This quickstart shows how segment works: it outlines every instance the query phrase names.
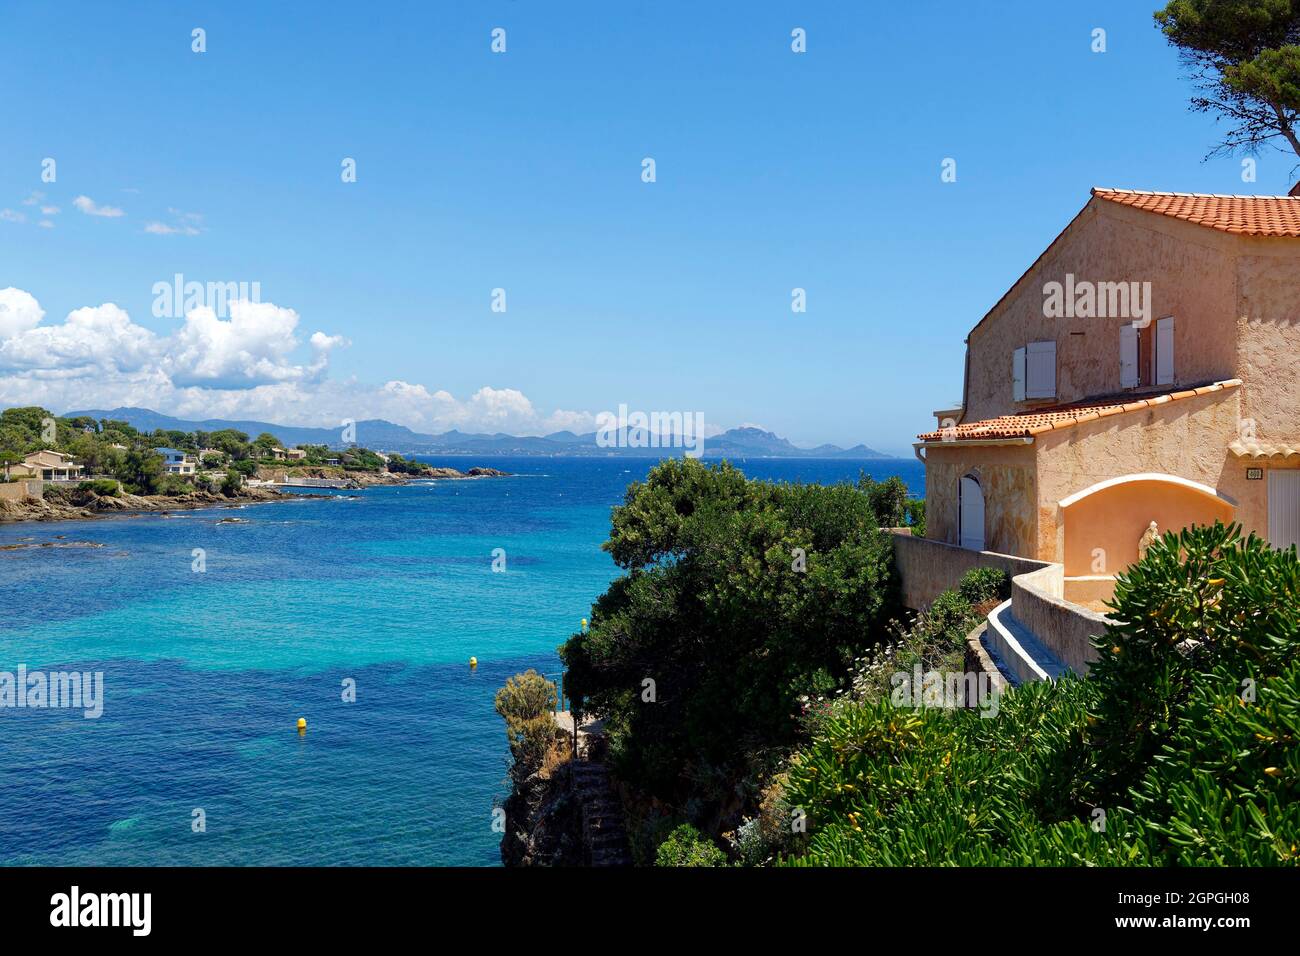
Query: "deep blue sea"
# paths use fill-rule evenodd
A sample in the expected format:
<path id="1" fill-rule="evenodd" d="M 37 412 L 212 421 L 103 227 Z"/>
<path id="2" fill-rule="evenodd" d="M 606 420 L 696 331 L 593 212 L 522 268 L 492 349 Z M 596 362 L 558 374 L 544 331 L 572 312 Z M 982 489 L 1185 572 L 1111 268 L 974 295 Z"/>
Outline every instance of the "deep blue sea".
<path id="1" fill-rule="evenodd" d="M 435 465 L 489 465 L 515 474 L 503 479 L 418 483 L 308 500 L 77 522 L 0 524 L 0 544 L 62 544 L 0 551 L 0 671 L 43 668 L 104 673 L 104 714 L 89 720 L 78 710 L 0 708 L 0 865 L 500 865 L 491 809 L 505 791 L 508 754 L 502 723 L 493 710 L 493 695 L 507 677 L 529 666 L 558 677 L 557 649 L 618 571 L 600 547 L 627 483 L 643 478 L 652 461 L 566 458 L 430 459 Z M 900 474 L 918 496 L 925 492 L 919 461 L 751 460 L 736 463 L 752 478 L 823 483 Z M 497 548 L 505 551 L 505 572 L 491 570 Z M 342 700 L 348 679 L 355 682 L 355 702 Z M 196 809 L 203 811 L 205 833 L 193 828 Z M 299 716 L 309 721 L 305 736 L 294 729 Z M 195 549 L 202 549 L 204 570 L 196 571 Z"/>

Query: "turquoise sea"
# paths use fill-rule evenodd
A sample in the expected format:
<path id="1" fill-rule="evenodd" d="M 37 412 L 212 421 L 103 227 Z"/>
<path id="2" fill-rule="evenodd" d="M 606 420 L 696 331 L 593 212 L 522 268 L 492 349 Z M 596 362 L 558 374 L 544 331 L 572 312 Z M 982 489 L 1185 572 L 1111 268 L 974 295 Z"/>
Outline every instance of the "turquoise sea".
<path id="1" fill-rule="evenodd" d="M 104 710 L 97 720 L 75 710 L 0 708 L 0 865 L 500 865 L 492 806 L 504 794 L 508 752 L 492 695 L 508 676 L 530 666 L 558 676 L 557 645 L 567 638 L 618 569 L 602 550 L 611 509 L 652 461 L 578 458 L 425 459 L 435 464 L 496 466 L 514 478 L 419 483 L 246 507 L 72 522 L 0 524 L 0 556 L 0 672 L 40 668 L 104 673 Z M 925 491 L 918 461 L 762 460 L 736 462 L 750 477 L 827 483 L 900 474 L 918 496 Z M 493 572 L 493 551 L 505 550 L 505 572 Z M 343 700 L 347 680 L 355 681 L 356 701 Z M 195 810 L 200 810 L 207 829 L 195 833 Z M 299 716 L 309 721 L 305 736 L 294 730 Z"/>

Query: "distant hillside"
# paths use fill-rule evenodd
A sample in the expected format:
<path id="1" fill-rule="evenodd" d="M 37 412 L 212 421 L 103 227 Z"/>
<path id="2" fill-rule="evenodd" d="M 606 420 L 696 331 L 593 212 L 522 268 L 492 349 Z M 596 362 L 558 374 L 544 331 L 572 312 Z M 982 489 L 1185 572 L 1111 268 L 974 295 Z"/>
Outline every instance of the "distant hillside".
<path id="1" fill-rule="evenodd" d="M 442 434 L 422 434 L 382 419 L 357 421 L 355 428 L 355 444 L 376 450 L 412 454 L 483 455 L 534 455 L 611 457 L 660 457 L 665 454 L 679 454 L 681 450 L 634 446 L 626 431 L 616 447 L 598 447 L 595 432 L 579 435 L 567 430 L 540 437 L 466 433 L 453 430 Z M 342 428 L 315 428 L 281 425 L 260 421 L 211 419 L 200 421 L 179 419 L 144 408 L 121 407 L 109 410 L 96 409 L 66 412 L 65 417 L 83 416 L 124 421 L 141 430 L 215 431 L 232 427 L 253 437 L 265 431 L 273 434 L 290 447 L 309 443 L 343 448 Z M 704 440 L 704 458 L 760 458 L 765 457 L 875 459 L 894 458 L 860 444 L 848 449 L 829 444 L 803 450 L 773 433 L 749 426 L 730 430 Z"/>

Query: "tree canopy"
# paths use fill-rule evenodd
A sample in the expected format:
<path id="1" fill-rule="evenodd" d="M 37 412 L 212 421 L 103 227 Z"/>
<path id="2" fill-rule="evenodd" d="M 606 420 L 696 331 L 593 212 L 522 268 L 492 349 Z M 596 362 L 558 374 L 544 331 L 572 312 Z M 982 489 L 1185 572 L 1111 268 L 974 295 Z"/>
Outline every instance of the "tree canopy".
<path id="1" fill-rule="evenodd" d="M 1290 149 L 1300 156 L 1300 5 L 1300 0 L 1172 0 L 1154 15 L 1157 25 L 1178 50 L 1193 73 L 1199 92 L 1192 100 L 1192 108 L 1227 120 L 1232 124 L 1212 153 L 1253 152 L 1267 144 Z"/>

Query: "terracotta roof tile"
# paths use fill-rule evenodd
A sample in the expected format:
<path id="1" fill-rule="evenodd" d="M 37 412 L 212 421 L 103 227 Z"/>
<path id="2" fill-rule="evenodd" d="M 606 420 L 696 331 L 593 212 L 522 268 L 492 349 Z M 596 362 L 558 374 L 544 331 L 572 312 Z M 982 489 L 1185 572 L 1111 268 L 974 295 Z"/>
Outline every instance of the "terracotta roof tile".
<path id="1" fill-rule="evenodd" d="M 1093 188 L 1092 195 L 1109 201 L 1182 220 L 1232 234 L 1274 237 L 1300 237 L 1300 197 L 1280 196 L 1247 196 L 1136 191 L 1116 189 Z"/>
<path id="2" fill-rule="evenodd" d="M 1282 442 L 1262 442 L 1254 440 L 1246 441 L 1239 439 L 1230 443 L 1228 447 L 1231 452 L 1238 457 L 1261 458 L 1281 457 L 1286 458 L 1300 455 L 1300 441 L 1294 444 Z"/>
<path id="3" fill-rule="evenodd" d="M 1072 427 L 1081 423 L 1161 405 L 1169 402 L 1237 387 L 1242 384 L 1240 379 L 1231 379 L 1191 389 L 1181 390 L 1130 400 L 1116 398 L 1100 399 L 1040 408 L 1027 412 L 962 424 L 921 434 L 917 437 L 924 442 L 979 441 L 1026 438 L 1054 430 Z"/>

